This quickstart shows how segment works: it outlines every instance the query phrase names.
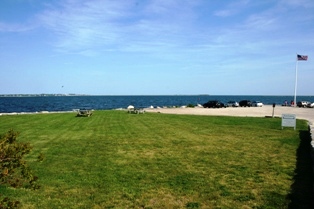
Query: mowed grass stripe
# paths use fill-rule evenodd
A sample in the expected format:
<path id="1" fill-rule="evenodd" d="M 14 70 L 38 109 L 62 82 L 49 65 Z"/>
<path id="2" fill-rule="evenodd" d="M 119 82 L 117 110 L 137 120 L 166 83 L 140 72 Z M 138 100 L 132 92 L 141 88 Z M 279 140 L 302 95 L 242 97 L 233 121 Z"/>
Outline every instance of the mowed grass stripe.
<path id="1" fill-rule="evenodd" d="M 287 206 L 287 198 L 294 174 L 296 152 L 300 139 L 297 131 L 290 129 L 281 130 L 281 119 L 273 118 L 248 118 L 153 114 L 128 114 L 123 111 L 95 111 L 92 117 L 80 118 L 71 113 L 6 116 L 0 116 L 0 130 L 2 134 L 10 128 L 20 132 L 20 140 L 30 142 L 34 148 L 28 159 L 39 177 L 42 188 L 38 191 L 13 190 L 5 188 L 0 188 L 4 192 L 21 200 L 24 208 L 149 208 L 185 208 L 187 204 L 207 208 L 259 208 L 268 207 L 283 208 Z M 306 121 L 297 121 L 297 130 L 306 130 Z M 36 157 L 41 151 L 45 156 L 45 161 L 36 163 Z M 275 198 L 269 201 L 270 196 Z"/>

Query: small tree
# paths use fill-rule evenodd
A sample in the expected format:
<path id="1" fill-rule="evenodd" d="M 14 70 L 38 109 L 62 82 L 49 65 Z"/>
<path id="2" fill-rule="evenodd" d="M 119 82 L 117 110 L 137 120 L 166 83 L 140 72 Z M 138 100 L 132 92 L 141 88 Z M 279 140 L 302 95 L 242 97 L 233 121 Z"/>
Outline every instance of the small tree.
<path id="1" fill-rule="evenodd" d="M 29 143 L 17 142 L 17 138 L 19 134 L 18 132 L 14 132 L 13 130 L 9 130 L 5 135 L 0 136 L 0 185 L 11 186 L 15 188 L 20 187 L 24 187 L 34 189 L 40 188 L 36 183 L 38 177 L 33 175 L 25 160 L 23 159 L 25 155 L 29 153 L 32 148 Z M 0 209 L 5 208 L 15 208 L 19 205 L 19 201 L 12 201 L 6 197 L 0 201 Z"/>

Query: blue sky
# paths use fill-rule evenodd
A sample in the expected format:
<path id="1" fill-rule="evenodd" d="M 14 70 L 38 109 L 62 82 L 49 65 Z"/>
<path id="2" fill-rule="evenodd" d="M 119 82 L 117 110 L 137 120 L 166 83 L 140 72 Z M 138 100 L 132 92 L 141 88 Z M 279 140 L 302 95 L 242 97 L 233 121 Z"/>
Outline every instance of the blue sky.
<path id="1" fill-rule="evenodd" d="M 69 93 L 103 95 L 164 95 L 187 94 L 236 95 L 294 95 L 296 53 L 309 56 L 308 61 L 298 62 L 298 76 L 297 95 L 314 95 L 314 10 L 314 0 L 234 0 L 103 0 L 0 0 L 0 94 L 53 93 Z"/>

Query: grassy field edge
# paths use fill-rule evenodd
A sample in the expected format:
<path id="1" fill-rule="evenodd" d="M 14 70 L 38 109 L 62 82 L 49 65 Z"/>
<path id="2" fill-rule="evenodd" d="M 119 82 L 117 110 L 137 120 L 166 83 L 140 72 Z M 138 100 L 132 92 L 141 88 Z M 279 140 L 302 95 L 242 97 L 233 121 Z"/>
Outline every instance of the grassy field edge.
<path id="1" fill-rule="evenodd" d="M 28 157 L 28 161 L 39 177 L 42 187 L 38 192 L 0 187 L 0 193 L 21 199 L 24 208 L 190 208 L 285 208 L 289 206 L 304 204 L 301 200 L 299 188 L 306 189 L 306 185 L 311 181 L 311 172 L 301 169 L 308 168 L 307 153 L 309 141 L 306 121 L 297 120 L 297 131 L 289 128 L 281 129 L 281 120 L 277 118 L 261 118 L 216 116 L 170 115 L 153 113 L 136 115 L 114 110 L 110 111 L 95 111 L 92 117 L 78 118 L 72 113 L 7 116 L 0 116 L 0 134 L 11 128 L 20 132 L 20 140 L 30 142 L 34 149 Z M 42 152 L 45 157 L 43 162 L 37 163 L 36 156 Z M 304 181 L 297 180 L 303 175 Z"/>

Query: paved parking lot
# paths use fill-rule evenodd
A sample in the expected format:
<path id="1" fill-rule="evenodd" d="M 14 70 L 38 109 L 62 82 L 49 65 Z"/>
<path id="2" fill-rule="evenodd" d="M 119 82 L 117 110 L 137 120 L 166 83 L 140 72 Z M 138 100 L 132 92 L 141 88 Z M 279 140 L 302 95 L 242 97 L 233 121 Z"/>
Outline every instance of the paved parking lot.
<path id="1" fill-rule="evenodd" d="M 272 116 L 274 111 L 274 117 L 280 117 L 284 114 L 295 114 L 297 119 L 303 119 L 308 120 L 311 124 L 314 123 L 314 108 L 304 108 L 284 106 L 277 106 L 274 108 L 270 105 L 265 105 L 262 107 L 239 107 L 217 108 L 201 108 L 197 107 L 193 108 L 148 108 L 144 110 L 147 112 L 153 112 L 173 114 L 183 114 L 206 115 L 210 115 L 239 116 L 244 117 L 248 116 L 253 117 L 261 117 Z"/>

